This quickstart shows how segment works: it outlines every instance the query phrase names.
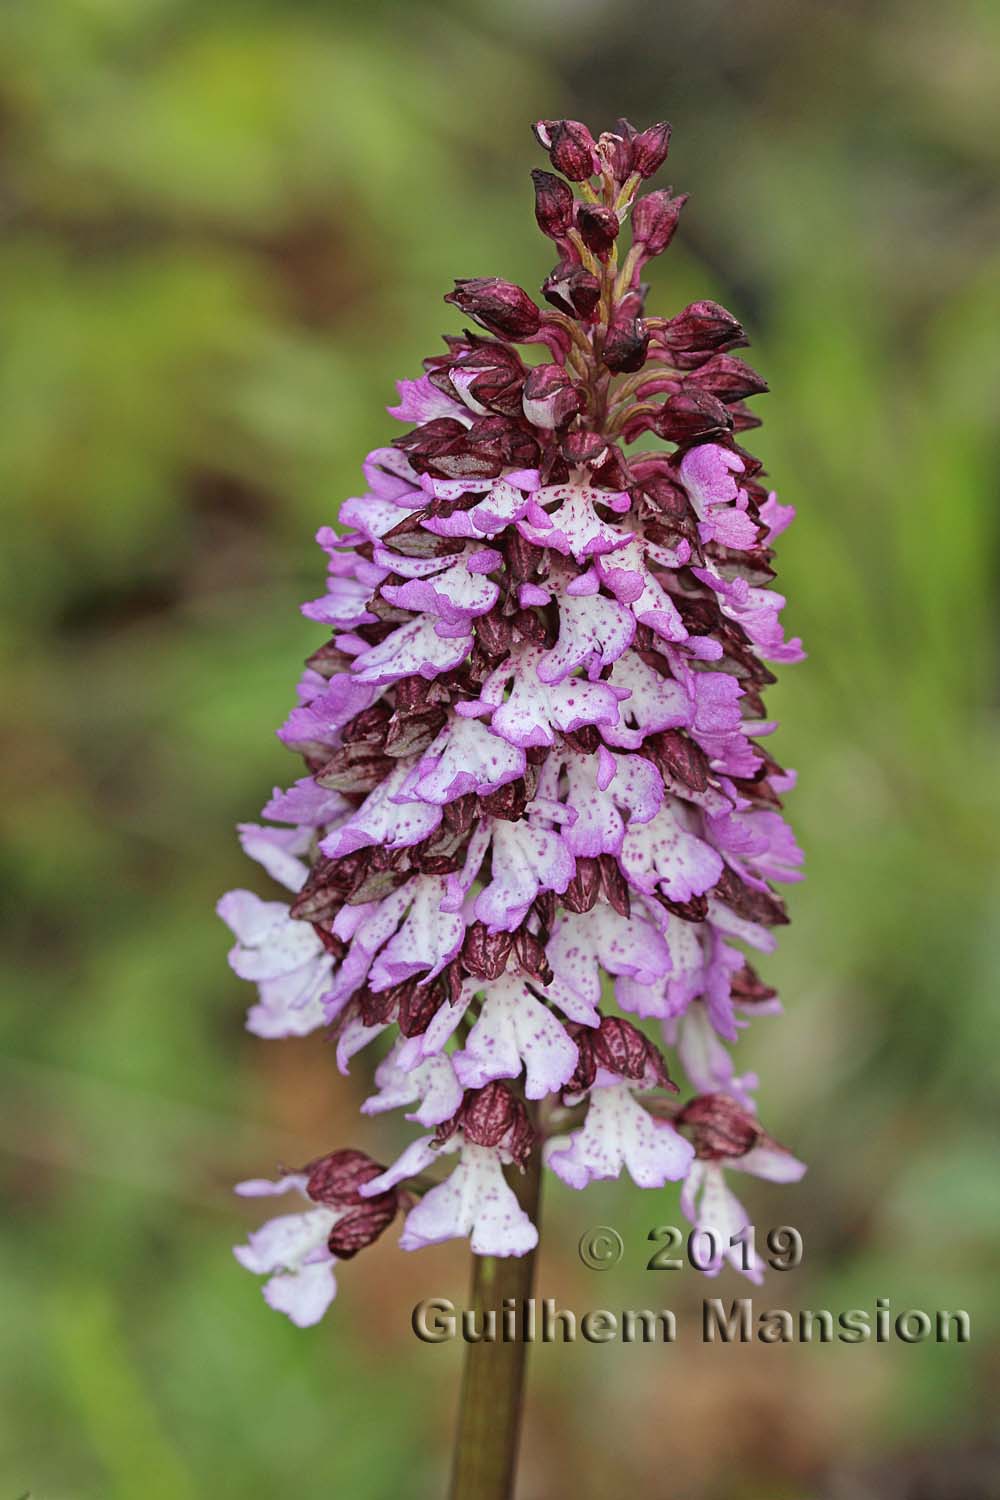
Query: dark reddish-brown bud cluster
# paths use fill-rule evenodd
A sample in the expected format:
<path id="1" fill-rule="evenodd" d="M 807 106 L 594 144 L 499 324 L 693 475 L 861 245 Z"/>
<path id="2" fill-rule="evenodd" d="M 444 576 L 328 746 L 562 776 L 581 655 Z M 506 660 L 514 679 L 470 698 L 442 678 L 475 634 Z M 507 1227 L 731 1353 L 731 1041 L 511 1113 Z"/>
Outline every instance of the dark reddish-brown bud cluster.
<path id="1" fill-rule="evenodd" d="M 577 1068 L 565 1087 L 564 1094 L 569 1098 L 584 1092 L 592 1086 L 599 1067 L 622 1078 L 677 1092 L 677 1086 L 670 1077 L 665 1059 L 659 1048 L 634 1025 L 623 1017 L 604 1015 L 597 1027 L 575 1026 L 570 1028 L 579 1053 Z"/>
<path id="2" fill-rule="evenodd" d="M 744 346 L 747 342 L 743 328 L 733 316 L 719 304 L 709 300 L 702 300 L 689 305 L 673 318 L 649 320 L 653 339 L 670 352 L 671 362 L 679 368 L 692 368 L 690 361 L 704 362 L 714 351 Z"/>
<path id="3" fill-rule="evenodd" d="M 459 1108 L 453 1116 L 438 1127 L 435 1138 L 436 1144 L 443 1144 L 460 1130 L 466 1141 L 479 1146 L 500 1149 L 508 1153 L 514 1164 L 523 1165 L 531 1151 L 536 1138 L 524 1102 L 514 1094 L 508 1085 L 500 1081 L 492 1081 L 480 1089 L 467 1091 Z"/>
<path id="4" fill-rule="evenodd" d="M 586 203 L 579 205 L 577 212 L 577 225 L 583 243 L 602 261 L 606 260 L 618 237 L 621 225 L 618 213 L 610 206 Z"/>
<path id="5" fill-rule="evenodd" d="M 504 468 L 537 468 L 546 484 L 566 482 L 569 468 L 583 464 L 594 470 L 596 483 L 636 492 L 634 477 L 614 438 L 630 443 L 649 431 L 682 451 L 709 440 L 730 447 L 742 457 L 754 505 L 766 497 L 753 478 L 760 466 L 735 445 L 733 434 L 758 424 L 745 402 L 768 388 L 755 372 L 727 352 L 747 342 L 739 322 L 716 303 L 699 301 L 671 319 L 645 317 L 641 267 L 671 243 L 686 197 L 664 188 L 636 197 L 638 185 L 657 171 L 667 156 L 671 127 L 662 122 L 640 132 L 624 120 L 596 141 L 585 125 L 573 120 L 539 121 L 534 129 L 555 170 L 533 172 L 536 221 L 558 247 L 559 261 L 540 288 L 553 312 L 543 312 L 523 288 L 500 278 L 464 279 L 447 298 L 495 338 L 491 340 L 470 333 L 448 339 L 449 353 L 424 362 L 430 378 L 438 388 L 462 401 L 474 415 L 470 425 L 452 418 L 434 418 L 396 442 L 417 472 L 434 478 L 497 477 Z M 545 342 L 553 353 L 552 363 L 529 370 L 511 343 Z M 649 379 L 616 392 L 612 376 L 636 377 L 648 367 Z M 619 243 L 630 220 L 631 248 L 624 254 Z"/>
<path id="6" fill-rule="evenodd" d="M 756 1118 L 728 1095 L 720 1093 L 699 1095 L 685 1105 L 675 1118 L 675 1123 L 689 1130 L 698 1158 L 712 1161 L 742 1157 L 766 1138 Z"/>
<path id="7" fill-rule="evenodd" d="M 308 1166 L 307 1193 L 315 1202 L 338 1212 L 338 1218 L 327 1240 L 329 1251 L 343 1261 L 375 1241 L 394 1220 L 399 1206 L 397 1189 L 393 1188 L 371 1197 L 362 1197 L 358 1189 L 384 1171 L 384 1167 L 361 1151 L 346 1148 L 318 1159 Z"/>

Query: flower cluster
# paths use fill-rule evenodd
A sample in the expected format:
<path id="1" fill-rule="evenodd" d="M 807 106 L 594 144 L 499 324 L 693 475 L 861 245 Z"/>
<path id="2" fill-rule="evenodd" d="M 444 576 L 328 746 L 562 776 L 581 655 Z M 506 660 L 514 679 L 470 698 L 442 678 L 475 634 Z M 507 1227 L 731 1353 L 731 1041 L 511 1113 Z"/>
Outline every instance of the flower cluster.
<path id="1" fill-rule="evenodd" d="M 269 1276 L 267 1299 L 302 1325 L 317 1320 L 335 1293 L 332 1265 L 372 1241 L 404 1209 L 404 1249 L 468 1235 L 477 1254 L 524 1255 L 538 1239 L 507 1178 L 534 1150 L 571 1187 L 627 1173 L 646 1189 L 682 1179 L 684 1211 L 717 1232 L 720 1259 L 747 1216 L 722 1179 L 726 1167 L 790 1181 L 805 1169 L 758 1126 L 750 1076 L 737 1076 L 727 1047 L 750 1016 L 779 1009 L 746 952 L 769 952 L 786 914 L 774 884 L 797 879 L 801 855 L 779 809 L 792 780 L 760 743 L 773 729 L 761 701 L 773 664 L 798 660 L 800 644 L 783 636 L 771 545 L 793 516 L 761 483 L 761 467 L 738 439 L 758 422 L 746 403 L 767 386 L 733 351 L 746 343 L 740 324 L 716 302 L 696 302 L 670 318 L 645 316 L 643 266 L 670 244 L 685 198 L 639 190 L 666 158 L 670 127 L 619 125 L 595 141 L 583 124 L 562 119 L 534 127 L 554 170 L 534 172 L 536 222 L 557 248 L 540 307 L 522 288 L 498 279 L 462 280 L 446 299 L 482 330 L 449 337 L 390 411 L 408 430 L 365 461 L 366 487 L 317 538 L 329 561 L 326 592 L 303 611 L 331 634 L 310 659 L 280 739 L 304 758 L 306 774 L 239 831 L 245 851 L 292 894 L 289 903 L 232 891 L 218 909 L 236 937 L 230 963 L 259 989 L 247 1026 L 264 1038 L 330 1031 L 342 1072 L 360 1049 L 385 1036 L 365 1114 L 400 1108 L 424 1131 L 387 1170 L 356 1151 L 340 1151 L 274 1184 L 244 1183 L 243 1193 L 302 1191 L 309 1211 L 272 1221 L 236 1252 L 249 1269 Z M 674 1050 L 694 1094 L 684 1106 L 650 1023 Z"/>

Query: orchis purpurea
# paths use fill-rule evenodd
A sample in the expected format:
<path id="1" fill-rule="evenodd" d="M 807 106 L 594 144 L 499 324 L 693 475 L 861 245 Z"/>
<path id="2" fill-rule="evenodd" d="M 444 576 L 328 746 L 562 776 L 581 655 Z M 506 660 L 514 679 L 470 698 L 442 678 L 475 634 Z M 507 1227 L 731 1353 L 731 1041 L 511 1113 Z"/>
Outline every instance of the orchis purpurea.
<path id="1" fill-rule="evenodd" d="M 767 386 L 733 351 L 747 343 L 739 322 L 716 302 L 696 302 L 670 317 L 646 315 L 643 266 L 670 244 L 685 198 L 640 188 L 667 157 L 669 126 L 637 131 L 624 120 L 596 140 L 579 121 L 540 121 L 534 130 L 554 169 L 534 172 L 536 220 L 559 256 L 537 303 L 523 288 L 493 277 L 459 281 L 446 299 L 479 329 L 449 336 L 418 379 L 401 381 L 393 416 L 407 429 L 364 461 L 366 487 L 317 538 L 329 561 L 326 591 L 303 611 L 329 634 L 310 658 L 280 739 L 305 760 L 305 774 L 239 831 L 246 852 L 292 895 L 286 903 L 235 890 L 218 907 L 236 937 L 232 968 L 259 987 L 247 1026 L 263 1038 L 332 1031 L 342 1072 L 359 1050 L 383 1038 L 368 1115 L 399 1108 L 421 1131 L 390 1168 L 343 1149 L 273 1183 L 242 1184 L 243 1193 L 301 1191 L 309 1209 L 271 1221 L 236 1252 L 244 1266 L 267 1276 L 266 1299 L 301 1325 L 316 1322 L 335 1294 L 334 1265 L 376 1239 L 402 1210 L 405 1250 L 465 1235 L 479 1256 L 525 1256 L 538 1234 L 513 1185 L 532 1153 L 573 1188 L 626 1172 L 644 1189 L 682 1180 L 682 1204 L 696 1224 L 715 1228 L 721 1253 L 747 1216 L 722 1179 L 727 1166 L 788 1182 L 805 1169 L 757 1124 L 751 1076 L 736 1076 L 728 1048 L 750 1017 L 779 1009 L 746 951 L 769 952 L 786 913 L 774 884 L 799 878 L 800 852 L 779 808 L 793 781 L 760 743 L 773 731 L 761 701 L 775 664 L 799 660 L 800 644 L 783 636 L 771 545 L 794 514 L 769 493 L 741 435 L 758 424 L 747 403 Z M 692 1098 L 674 1102 L 682 1072 Z"/>

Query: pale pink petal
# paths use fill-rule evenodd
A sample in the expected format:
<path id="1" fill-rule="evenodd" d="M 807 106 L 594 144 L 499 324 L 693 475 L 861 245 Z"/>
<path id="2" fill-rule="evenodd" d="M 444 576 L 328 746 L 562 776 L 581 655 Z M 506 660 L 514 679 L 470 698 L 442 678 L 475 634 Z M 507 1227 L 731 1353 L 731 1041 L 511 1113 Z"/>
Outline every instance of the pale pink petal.
<path id="1" fill-rule="evenodd" d="M 313 1326 L 320 1321 L 336 1295 L 337 1285 L 331 1261 L 307 1265 L 294 1272 L 274 1276 L 263 1286 L 263 1295 L 269 1306 L 287 1315 L 293 1324 L 301 1328 Z"/>
<path id="2" fill-rule="evenodd" d="M 722 875 L 723 863 L 716 851 L 687 826 L 688 814 L 676 799 L 668 797 L 656 817 L 649 823 L 630 826 L 625 836 L 620 859 L 622 870 L 639 890 L 650 893 L 659 887 L 670 900 L 684 902 L 711 889 Z"/>
<path id="3" fill-rule="evenodd" d="M 441 809 L 422 802 L 396 800 L 404 790 L 411 767 L 411 762 L 403 762 L 375 789 L 352 817 L 324 839 L 319 848 L 330 858 L 338 858 L 374 844 L 394 848 L 408 847 L 428 837 L 441 822 Z"/>
<path id="4" fill-rule="evenodd" d="M 581 1189 L 592 1181 L 618 1178 L 624 1165 L 639 1187 L 661 1187 L 668 1181 L 683 1178 L 693 1156 L 693 1147 L 667 1123 L 654 1120 L 635 1098 L 632 1089 L 623 1082 L 607 1087 L 596 1087 L 591 1091 L 589 1107 L 583 1126 L 567 1138 L 553 1140 L 546 1158 L 547 1164 L 568 1186 Z"/>
<path id="5" fill-rule="evenodd" d="M 519 777 L 524 773 L 525 759 L 523 750 L 497 735 L 476 719 L 454 717 L 445 727 L 428 748 L 412 772 L 404 788 L 407 794 L 436 805 L 444 805 L 469 792 L 482 796 Z"/>
<path id="6" fill-rule="evenodd" d="M 559 635 L 556 646 L 544 654 L 537 666 L 538 677 L 545 683 L 560 683 L 578 668 L 585 667 L 591 681 L 596 680 L 603 669 L 622 656 L 631 643 L 635 630 L 635 619 L 629 611 L 612 599 L 596 594 L 591 597 L 577 598 L 565 593 L 559 600 Z"/>
<path id="7" fill-rule="evenodd" d="M 259 863 L 275 881 L 293 892 L 299 892 L 308 877 L 308 867 L 301 857 L 309 852 L 312 841 L 312 831 L 308 827 L 272 828 L 246 823 L 237 825 L 241 847 L 249 857 Z"/>
<path id="8" fill-rule="evenodd" d="M 475 1254 L 501 1256 L 526 1254 L 537 1245 L 538 1234 L 503 1175 L 499 1156 L 496 1151 L 466 1143 L 462 1149 L 462 1159 L 446 1181 L 428 1192 L 408 1215 L 399 1243 L 402 1249 L 414 1250 L 452 1238 L 471 1236 L 470 1247 Z"/>
<path id="9" fill-rule="evenodd" d="M 459 952 L 465 935 L 465 922 L 461 915 L 444 911 L 442 905 L 446 884 L 442 877 L 419 876 L 407 887 L 413 903 L 403 924 L 376 958 L 369 974 L 368 982 L 373 992 L 389 988 L 424 971 L 426 982 L 435 977 Z"/>
<path id="10" fill-rule="evenodd" d="M 468 1036 L 463 1049 L 453 1054 L 452 1059 L 459 1081 L 467 1088 L 480 1088 L 494 1079 L 516 1077 L 524 1070 L 526 1095 L 530 1099 L 541 1098 L 560 1089 L 572 1075 L 577 1062 L 577 1048 L 556 1016 L 528 990 L 523 980 L 512 976 L 506 976 L 482 987 L 486 996 L 479 1017 Z"/>
<path id="11" fill-rule="evenodd" d="M 493 930 L 513 931 L 518 927 L 540 891 L 564 892 L 575 871 L 575 861 L 560 836 L 553 831 L 530 826 L 525 820 L 517 823 L 493 819 L 492 880 L 475 901 L 475 915 Z"/>
<path id="12" fill-rule="evenodd" d="M 418 675 L 431 679 L 458 666 L 470 652 L 473 641 L 471 634 L 463 634 L 453 638 L 442 635 L 434 618 L 421 616 L 400 627 L 379 644 L 363 651 L 355 660 L 355 681 L 361 684 L 381 685 L 394 682 L 404 677 Z"/>

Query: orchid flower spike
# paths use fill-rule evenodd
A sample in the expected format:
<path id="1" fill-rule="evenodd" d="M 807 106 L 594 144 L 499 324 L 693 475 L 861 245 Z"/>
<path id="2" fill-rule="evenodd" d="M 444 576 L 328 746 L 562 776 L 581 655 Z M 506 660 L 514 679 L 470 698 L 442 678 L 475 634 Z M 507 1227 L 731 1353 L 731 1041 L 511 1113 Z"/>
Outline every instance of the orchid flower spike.
<path id="1" fill-rule="evenodd" d="M 303 610 L 327 636 L 318 640 L 279 738 L 304 761 L 304 774 L 239 831 L 245 850 L 287 894 L 280 900 L 234 890 L 218 906 L 235 939 L 231 966 L 259 990 L 246 1025 L 263 1038 L 333 1033 L 340 1070 L 378 1038 L 381 1058 L 363 1114 L 400 1110 L 421 1132 L 388 1168 L 349 1148 L 242 1193 L 298 1192 L 308 1207 L 258 1229 L 236 1256 L 266 1281 L 266 1300 L 301 1325 L 317 1321 L 336 1292 L 334 1266 L 368 1245 L 401 1214 L 403 1249 L 468 1235 L 474 1253 L 523 1256 L 538 1236 L 510 1184 L 533 1152 L 572 1188 L 625 1173 L 646 1190 L 682 1180 L 682 1204 L 696 1225 L 737 1232 L 747 1219 L 722 1179 L 726 1167 L 789 1182 L 805 1169 L 757 1124 L 753 1076 L 736 1074 L 730 1049 L 750 1017 L 779 1009 L 749 957 L 770 952 L 786 911 L 775 886 L 800 878 L 801 854 L 779 808 L 794 779 L 768 752 L 763 689 L 803 651 L 782 629 L 771 547 L 794 513 L 777 502 L 741 437 L 759 423 L 747 403 L 767 386 L 733 351 L 747 342 L 737 318 L 708 300 L 667 316 L 647 316 L 642 268 L 674 238 L 686 199 L 667 190 L 639 191 L 667 157 L 670 127 L 619 125 L 595 139 L 581 122 L 544 120 L 534 128 L 552 169 L 535 171 L 535 217 L 558 255 L 538 300 L 500 277 L 463 278 L 446 298 L 476 329 L 450 335 L 389 411 L 404 431 L 364 461 L 365 487 L 317 537 L 328 563 L 325 592 Z"/>

